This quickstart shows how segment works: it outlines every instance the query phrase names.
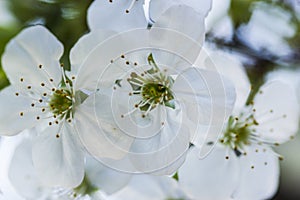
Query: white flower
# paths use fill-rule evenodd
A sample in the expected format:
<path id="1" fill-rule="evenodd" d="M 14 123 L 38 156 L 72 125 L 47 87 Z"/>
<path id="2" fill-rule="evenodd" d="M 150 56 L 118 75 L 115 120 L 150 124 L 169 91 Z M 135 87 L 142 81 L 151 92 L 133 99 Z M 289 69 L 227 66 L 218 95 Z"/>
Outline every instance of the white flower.
<path id="1" fill-rule="evenodd" d="M 131 142 L 130 137 L 127 141 L 125 136 L 119 135 L 118 130 L 114 129 L 112 125 L 110 130 L 100 128 L 94 119 L 93 112 L 88 111 L 87 109 L 94 106 L 93 96 L 89 97 L 78 89 L 84 89 L 80 84 L 76 84 L 76 78 L 78 77 L 76 73 L 68 77 L 65 73 L 59 62 L 63 49 L 62 44 L 46 29 L 40 26 L 34 26 L 24 30 L 12 40 L 9 43 L 2 58 L 3 67 L 10 81 L 11 85 L 0 92 L 0 105 L 1 109 L 0 118 L 0 134 L 10 136 L 15 135 L 26 129 L 37 128 L 39 134 L 35 139 L 33 146 L 33 162 L 39 176 L 41 177 L 44 184 L 61 186 L 66 187 L 73 187 L 81 183 L 84 175 L 84 161 L 83 148 L 78 139 L 78 135 L 84 139 L 84 147 L 92 152 L 93 148 L 98 144 L 98 148 L 97 156 L 101 156 L 118 159 L 124 154 L 112 146 L 111 141 L 107 141 L 106 135 L 108 132 L 110 140 L 116 138 L 113 142 L 117 143 L 122 140 L 121 147 L 128 148 Z M 97 103 L 102 103 L 105 99 Z M 83 52 L 78 50 L 74 52 Z M 84 46 L 76 46 L 79 48 Z"/>
<path id="2" fill-rule="evenodd" d="M 278 81 L 267 83 L 262 86 L 251 104 L 243 108 L 238 106 L 242 104 L 237 102 L 239 112 L 235 111 L 233 115 L 229 119 L 219 144 L 216 145 L 211 154 L 201 161 L 198 148 L 192 148 L 188 154 L 186 161 L 179 170 L 178 175 L 180 184 L 184 189 L 191 199 L 195 199 L 202 197 L 206 199 L 266 199 L 272 197 L 276 191 L 278 186 L 279 170 L 279 161 L 282 157 L 275 153 L 271 147 L 278 145 L 289 140 L 294 137 L 298 128 L 299 110 L 294 90 L 284 83 Z M 239 76 L 245 77 L 242 70 L 237 70 L 236 73 L 225 73 L 226 77 L 231 78 L 236 86 L 246 81 L 235 81 L 240 80 Z M 241 98 L 244 93 L 249 89 L 245 88 L 237 91 L 237 99 L 242 100 L 245 105 L 247 98 Z M 228 71 L 232 71 L 232 62 L 226 63 L 223 58 L 222 66 Z M 210 54 L 215 63 L 218 63 L 217 58 Z M 212 173 L 206 173 L 209 169 Z M 214 192 L 217 186 L 218 192 Z M 250 84 L 243 84 L 246 86 Z"/>
<path id="3" fill-rule="evenodd" d="M 120 32 L 136 28 L 146 28 L 148 23 L 146 19 L 143 6 L 145 0 L 95 0 L 91 5 L 88 11 L 87 19 L 89 27 L 92 31 L 98 29 L 102 29 Z"/>
<path id="4" fill-rule="evenodd" d="M 122 188 L 130 181 L 131 175 L 117 172 L 102 165 L 91 157 L 87 156 L 87 161 L 85 167 L 85 176 L 80 185 L 75 188 L 69 189 L 54 187 L 48 187 L 42 184 L 37 175 L 32 162 L 32 141 L 28 138 L 24 138 L 22 142 L 17 146 L 13 155 L 8 172 L 10 180 L 17 192 L 23 197 L 27 199 L 77 199 L 75 200 L 84 199 L 102 199 L 101 194 L 104 200 L 104 195 L 114 193 Z"/>
<path id="5" fill-rule="evenodd" d="M 257 51 L 268 51 L 265 53 L 270 53 L 279 56 L 285 56 L 292 52 L 286 40 L 287 39 L 293 37 L 296 33 L 296 28 L 291 22 L 292 15 L 288 12 L 282 8 L 278 6 L 274 6 L 264 2 L 258 2 L 253 5 L 253 12 L 249 21 L 248 24 L 242 25 L 238 30 L 238 35 L 244 43 Z M 275 20 L 276 22 L 276 27 L 272 25 Z"/>
<path id="6" fill-rule="evenodd" d="M 90 44 L 93 50 L 80 66 L 78 70 L 81 76 L 77 78 L 77 84 L 84 85 L 88 77 L 89 81 L 90 90 L 99 90 L 100 94 L 108 96 L 111 100 L 110 104 L 114 117 L 114 121 L 124 134 L 130 136 L 134 141 L 129 151 L 125 150 L 128 155 L 120 162 L 115 162 L 108 159 L 98 158 L 103 162 L 114 168 L 132 172 L 144 172 L 162 174 L 172 174 L 184 160 L 185 152 L 188 148 L 190 142 L 196 134 L 203 134 L 203 138 L 208 133 L 198 129 L 198 123 L 208 127 L 212 124 L 219 128 L 223 126 L 224 120 L 231 111 L 235 98 L 233 86 L 216 73 L 198 69 L 191 67 L 195 60 L 201 48 L 204 35 L 204 28 L 197 25 L 203 21 L 203 16 L 188 6 L 178 5 L 170 8 L 164 13 L 160 17 L 150 29 L 137 29 L 112 36 L 102 43 L 92 42 L 98 31 L 93 31 L 82 39 L 81 42 L 85 41 Z M 95 108 L 96 114 L 104 108 Z M 83 71 L 93 71 L 93 74 L 87 74 Z M 96 102 L 100 101 L 96 97 Z"/>

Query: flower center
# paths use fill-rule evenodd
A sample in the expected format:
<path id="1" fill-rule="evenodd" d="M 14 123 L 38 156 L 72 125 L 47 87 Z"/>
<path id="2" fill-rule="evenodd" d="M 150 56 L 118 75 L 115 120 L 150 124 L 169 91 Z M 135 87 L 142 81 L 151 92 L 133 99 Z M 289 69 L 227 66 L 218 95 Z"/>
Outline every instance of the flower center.
<path id="1" fill-rule="evenodd" d="M 72 111 L 72 103 L 73 105 L 72 97 L 72 93 L 67 89 L 57 89 L 52 95 L 52 96 L 49 103 L 50 109 L 54 115 L 57 115 L 61 117 L 59 118 L 65 118 L 67 119 L 71 117 Z"/>
<path id="2" fill-rule="evenodd" d="M 171 89 L 174 81 L 171 77 L 166 75 L 160 71 L 153 58 L 152 53 L 148 57 L 149 64 L 152 68 L 140 74 L 133 72 L 127 80 L 130 84 L 133 91 L 129 95 L 140 95 L 143 99 L 134 106 L 142 111 L 146 111 L 145 115 L 146 114 L 160 104 L 168 107 L 175 108 L 175 105 L 171 102 L 174 98 Z"/>
<path id="3" fill-rule="evenodd" d="M 257 126 L 259 125 L 252 114 L 246 118 L 245 119 L 243 115 L 240 116 L 241 120 L 237 117 L 235 117 L 235 118 L 231 116 L 228 121 L 228 124 L 223 137 L 221 138 L 220 142 L 227 146 L 231 147 L 232 149 L 237 151 L 240 153 L 244 152 L 243 151 L 243 147 L 246 145 L 250 145 L 251 143 L 251 137 L 253 130 L 253 126 Z"/>

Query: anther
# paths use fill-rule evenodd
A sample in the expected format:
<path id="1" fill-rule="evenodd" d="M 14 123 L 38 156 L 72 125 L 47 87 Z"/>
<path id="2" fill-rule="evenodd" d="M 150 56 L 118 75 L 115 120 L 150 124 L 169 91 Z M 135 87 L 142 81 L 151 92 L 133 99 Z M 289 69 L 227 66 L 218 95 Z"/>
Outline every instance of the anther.
<path id="1" fill-rule="evenodd" d="M 40 117 L 38 116 L 35 118 L 38 120 L 40 120 Z"/>
<path id="2" fill-rule="evenodd" d="M 226 156 L 225 159 L 228 160 L 229 158 L 229 156 Z"/>
<path id="3" fill-rule="evenodd" d="M 52 124 L 52 122 L 49 122 L 49 126 L 53 125 Z"/>
<path id="4" fill-rule="evenodd" d="M 124 56 L 122 53 L 121 58 L 125 58 L 125 54 Z"/>
<path id="5" fill-rule="evenodd" d="M 34 107 L 36 105 L 33 103 L 32 102 L 31 107 Z"/>
<path id="6" fill-rule="evenodd" d="M 254 169 L 254 166 L 251 166 L 251 169 Z"/>
<path id="7" fill-rule="evenodd" d="M 129 65 L 131 63 L 128 61 L 126 61 L 126 65 Z"/>
<path id="8" fill-rule="evenodd" d="M 31 86 L 27 86 L 27 89 L 31 89 L 32 87 Z"/>
<path id="9" fill-rule="evenodd" d="M 41 69 L 42 67 L 41 63 L 38 67 Z"/>
<path id="10" fill-rule="evenodd" d="M 42 103 L 44 101 L 41 99 L 39 99 L 39 102 Z"/>
<path id="11" fill-rule="evenodd" d="M 47 96 L 47 93 L 43 93 L 43 96 Z"/>
<path id="12" fill-rule="evenodd" d="M 43 83 L 41 83 L 41 86 L 44 87 L 46 85 Z"/>
<path id="13" fill-rule="evenodd" d="M 24 78 L 20 78 L 20 82 L 23 82 L 24 80 Z"/>
<path id="14" fill-rule="evenodd" d="M 281 156 L 278 157 L 280 161 L 283 161 L 285 159 Z"/>
<path id="15" fill-rule="evenodd" d="M 20 112 L 20 116 L 24 116 L 24 113 L 22 112 Z"/>
<path id="16" fill-rule="evenodd" d="M 16 96 L 19 96 L 19 93 L 15 93 Z"/>
<path id="17" fill-rule="evenodd" d="M 52 82 L 55 81 L 51 78 L 49 79 L 51 83 Z"/>
<path id="18" fill-rule="evenodd" d="M 56 134 L 56 138 L 59 138 L 60 137 L 59 134 Z"/>

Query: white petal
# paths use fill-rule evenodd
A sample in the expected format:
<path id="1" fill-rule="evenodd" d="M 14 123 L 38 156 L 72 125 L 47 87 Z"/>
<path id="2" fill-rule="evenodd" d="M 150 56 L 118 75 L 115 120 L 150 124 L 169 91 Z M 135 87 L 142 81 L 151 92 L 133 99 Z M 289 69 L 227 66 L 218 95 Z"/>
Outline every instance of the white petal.
<path id="1" fill-rule="evenodd" d="M 217 23 L 223 19 L 224 19 L 227 14 L 230 7 L 231 1 L 232 0 L 221 0 L 223 1 L 217 0 L 213 0 L 212 2 L 211 9 L 208 15 L 205 20 L 206 28 L 206 32 L 209 32 Z"/>
<path id="2" fill-rule="evenodd" d="M 212 152 L 208 156 L 201 160 L 199 154 L 199 149 L 195 148 L 190 149 L 185 162 L 179 170 L 178 172 L 179 184 L 191 199 L 229 199 L 229 198 L 235 189 L 238 183 L 238 171 L 239 169 L 237 157 L 235 155 L 231 150 L 227 151 L 225 147 L 219 146 L 214 148 Z M 225 158 L 228 156 L 228 159 Z"/>
<path id="3" fill-rule="evenodd" d="M 291 137 L 295 135 L 298 129 L 299 115 L 299 107 L 296 95 L 294 89 L 289 86 L 289 85 L 279 81 L 274 81 L 268 83 L 261 87 L 260 91 L 257 94 L 254 99 L 254 107 L 255 111 L 254 116 L 259 124 L 256 129 L 257 134 L 263 139 L 271 142 L 278 143 L 282 143 L 288 141 Z"/>
<path id="4" fill-rule="evenodd" d="M 233 113 L 239 114 L 240 110 L 245 106 L 247 99 L 250 93 L 250 83 L 245 70 L 242 64 L 238 59 L 238 58 L 233 55 L 220 51 L 213 50 L 209 48 L 203 48 L 200 53 L 194 65 L 197 67 L 204 68 L 210 70 L 216 71 L 231 81 L 234 85 L 236 92 L 236 100 Z"/>
<path id="5" fill-rule="evenodd" d="M 22 89 L 27 90 L 27 86 L 31 86 L 38 91 L 44 91 L 45 89 L 41 87 L 41 83 L 44 83 L 51 88 L 53 83 L 49 79 L 53 79 L 54 83 L 57 84 L 61 81 L 61 71 L 60 67 L 59 60 L 63 52 L 63 47 L 61 43 L 45 28 L 41 26 L 34 26 L 25 29 L 9 42 L 4 53 L 2 58 L 2 62 L 3 68 L 7 75 L 9 79 L 11 84 L 19 85 Z M 24 80 L 23 82 L 19 82 L 22 77 Z M 42 64 L 42 69 L 38 68 Z"/>
<path id="6" fill-rule="evenodd" d="M 230 81 L 229 81 L 217 73 L 211 71 L 194 68 L 190 68 L 178 76 L 172 89 L 176 97 L 175 98 L 183 102 L 187 117 L 183 120 L 192 122 L 190 125 L 193 143 L 201 148 L 206 143 L 211 142 L 215 142 L 223 129 L 223 126 L 232 110 L 235 102 L 235 91 L 233 86 Z M 212 148 L 203 148 L 201 153 L 204 157 Z"/>
<path id="7" fill-rule="evenodd" d="M 43 184 L 50 186 L 58 186 L 67 188 L 71 188 L 75 187 L 79 185 L 83 179 L 84 173 L 84 159 L 81 145 L 78 142 L 75 132 L 73 128 L 70 124 L 63 123 L 60 131 L 59 129 L 60 125 L 53 125 L 49 127 L 39 136 L 34 140 L 33 149 L 32 148 L 33 163 L 39 177 Z M 59 133 L 59 137 L 55 136 Z"/>
<path id="8" fill-rule="evenodd" d="M 253 4 L 251 17 L 248 23 L 240 26 L 237 32 L 238 37 L 247 45 L 256 51 L 262 51 L 277 55 L 278 56 L 286 56 L 293 52 L 292 51 L 286 39 L 291 38 L 297 33 L 296 26 L 291 22 L 292 14 L 283 8 L 279 6 L 262 1 Z M 276 21 L 276 26 L 272 26 L 272 22 Z M 277 26 L 282 28 L 276 28 Z"/>
<path id="9" fill-rule="evenodd" d="M 172 6 L 176 5 L 180 5 L 180 4 L 188 6 L 195 9 L 198 12 L 204 16 L 206 16 L 210 10 L 211 8 L 212 1 L 210 0 L 202 0 L 201 2 L 198 0 L 163 0 L 165 1 L 157 0 L 151 0 L 150 3 L 149 11 L 150 13 L 150 17 L 152 21 L 156 22 L 160 15 L 164 13 L 166 10 Z"/>
<path id="10" fill-rule="evenodd" d="M 31 99 L 21 94 L 20 91 L 16 91 L 13 86 L 9 86 L 0 92 L 0 134 L 3 135 L 15 135 L 26 129 L 33 128 L 39 121 L 35 118 L 41 114 L 42 114 L 40 110 L 34 109 L 31 107 L 32 101 Z M 15 93 L 19 93 L 18 97 Z"/>
<path id="11" fill-rule="evenodd" d="M 127 135 L 123 133 L 115 123 L 111 111 L 110 104 L 110 100 L 108 96 L 97 93 L 96 95 L 92 95 L 87 98 L 84 103 L 77 108 L 75 116 L 76 130 L 77 131 L 81 141 L 90 154 L 98 158 L 103 158 L 103 157 L 115 159 L 120 159 L 127 153 L 129 149 L 133 139 Z"/>
<path id="12" fill-rule="evenodd" d="M 178 5 L 170 8 L 164 13 L 159 18 L 150 30 L 150 39 L 151 45 L 155 48 L 161 49 L 172 53 L 184 59 L 190 63 L 194 63 L 201 49 L 204 38 L 205 31 L 204 30 L 204 17 L 196 12 L 191 8 L 187 6 L 182 5 Z M 173 63 L 174 56 L 170 58 L 170 62 Z"/>
<path id="13" fill-rule="evenodd" d="M 103 29 L 116 31 L 120 32 L 132 29 L 139 28 L 147 28 L 147 21 L 144 14 L 143 3 L 145 2 L 142 0 L 137 1 L 129 0 L 113 0 L 111 3 L 107 0 L 97 0 L 93 2 L 88 11 L 88 16 L 87 16 L 89 28 L 93 31 L 99 29 Z M 130 3 L 134 3 L 133 7 L 132 7 L 127 14 L 126 10 L 130 8 Z"/>
<path id="14" fill-rule="evenodd" d="M 157 134 L 152 137 L 148 138 L 136 138 L 131 148 L 132 154 L 129 155 L 132 162 L 135 167 L 140 171 L 148 173 L 160 174 L 164 174 L 169 175 L 175 172 L 182 163 L 184 159 L 182 160 L 189 146 L 190 137 L 189 130 L 186 125 L 182 121 L 182 113 L 179 109 L 175 110 L 167 108 L 167 115 L 166 120 L 163 125 L 161 130 Z"/>
<path id="15" fill-rule="evenodd" d="M 127 173 L 123 173 L 110 168 L 102 164 L 98 161 L 90 157 L 87 158 L 86 167 L 86 173 L 89 180 L 102 191 L 106 193 L 106 194 L 110 194 L 114 193 L 124 187 L 129 182 L 132 175 Z"/>
<path id="16" fill-rule="evenodd" d="M 183 197 L 183 196 L 179 190 L 178 185 L 175 180 L 169 177 L 160 176 L 140 175 L 135 175 L 130 182 L 127 187 L 126 187 L 120 191 L 115 194 L 112 195 L 107 199 L 112 200 L 135 199 L 144 200 L 151 200 L 155 199 L 156 200 L 175 199 L 179 199 Z"/>
<path id="17" fill-rule="evenodd" d="M 79 39 L 71 50 L 70 55 L 71 69 L 71 73 L 75 75 L 77 75 L 79 68 L 86 58 L 91 51 L 99 44 L 103 42 L 115 34 L 117 33 L 113 31 L 103 30 L 96 30 L 94 31 L 89 33 L 83 36 Z"/>
<path id="18" fill-rule="evenodd" d="M 270 199 L 276 192 L 278 188 L 279 182 L 279 161 L 278 157 L 273 154 L 271 149 L 266 147 L 264 148 L 260 146 L 252 146 L 247 152 L 247 156 L 241 156 L 239 161 L 241 169 L 240 173 L 240 181 L 235 194 L 233 195 L 234 199 Z"/>
<path id="19" fill-rule="evenodd" d="M 27 199 L 37 199 L 43 196 L 50 189 L 42 185 L 38 178 L 32 162 L 32 145 L 30 139 L 25 139 L 15 150 L 14 154 L 11 161 L 9 170 L 8 175 L 10 180 L 14 187 L 20 195 Z"/>
<path id="20" fill-rule="evenodd" d="M 88 55 L 78 70 L 78 74 L 80 74 L 75 81 L 74 86 L 77 90 L 81 89 L 85 89 L 94 91 L 98 87 L 103 87 L 101 84 L 108 82 L 110 82 L 112 86 L 115 82 L 115 81 L 120 74 L 124 73 L 124 69 L 128 69 L 129 65 L 118 66 L 112 67 L 113 63 L 110 62 L 116 60 L 121 59 L 121 55 L 125 55 L 130 52 L 134 52 L 138 49 L 143 49 L 149 46 L 149 31 L 145 29 L 138 29 L 114 35 L 108 39 L 98 44 L 96 48 L 91 52 Z M 127 61 L 123 59 L 124 63 Z"/>

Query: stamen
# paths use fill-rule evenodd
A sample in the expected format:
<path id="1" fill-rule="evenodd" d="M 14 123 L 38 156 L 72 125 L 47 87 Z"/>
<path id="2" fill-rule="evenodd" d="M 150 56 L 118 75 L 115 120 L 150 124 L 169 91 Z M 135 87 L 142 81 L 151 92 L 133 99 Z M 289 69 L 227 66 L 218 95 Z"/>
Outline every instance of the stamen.
<path id="1" fill-rule="evenodd" d="M 130 11 L 133 7 L 136 1 L 137 3 L 137 0 L 136 0 L 132 0 L 130 5 L 128 9 L 127 8 L 125 12 L 127 13 L 131 12 Z"/>

